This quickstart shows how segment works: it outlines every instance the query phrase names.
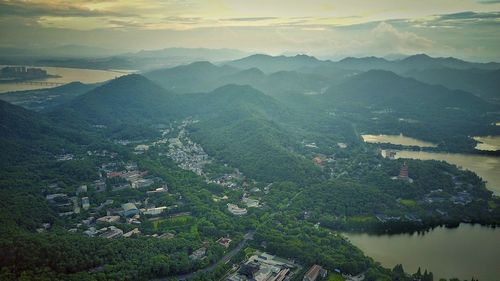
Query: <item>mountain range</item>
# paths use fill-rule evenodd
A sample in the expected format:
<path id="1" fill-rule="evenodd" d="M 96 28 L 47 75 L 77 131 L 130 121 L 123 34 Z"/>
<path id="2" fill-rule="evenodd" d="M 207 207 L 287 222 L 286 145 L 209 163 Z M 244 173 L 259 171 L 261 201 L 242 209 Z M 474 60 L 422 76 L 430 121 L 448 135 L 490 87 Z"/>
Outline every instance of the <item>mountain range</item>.
<path id="1" fill-rule="evenodd" d="M 348 128 L 345 123 L 355 124 L 362 132 L 403 133 L 445 145 L 449 150 L 470 150 L 475 142 L 467 136 L 498 133 L 498 127 L 492 126 L 498 106 L 483 99 L 478 92 L 474 95 L 461 89 L 468 83 L 453 83 L 453 79 L 446 80 L 449 88 L 439 85 L 432 85 L 419 81 L 427 79 L 424 73 L 439 64 L 454 68 L 441 68 L 458 73 L 475 72 L 494 75 L 499 70 L 488 70 L 493 64 L 474 64 L 452 59 L 433 59 L 426 56 L 416 56 L 393 62 L 375 58 L 347 59 L 337 63 L 319 60 L 306 56 L 284 57 L 269 57 L 262 55 L 256 55 L 220 65 L 201 62 L 138 74 L 134 74 L 115 79 L 101 85 L 84 86 L 80 84 L 67 85 L 49 91 L 61 93 L 64 98 L 47 108 L 40 118 L 28 118 L 34 123 L 50 124 L 70 130 L 94 131 L 94 126 L 105 126 L 97 133 L 113 139 L 144 139 L 158 134 L 154 126 L 189 117 L 199 118 L 201 122 L 193 127 L 193 136 L 213 154 L 222 159 L 233 159 L 242 168 L 246 163 L 257 163 L 257 167 L 247 167 L 242 169 L 252 174 L 259 170 L 270 169 L 277 177 L 281 173 L 273 165 L 259 162 L 257 158 L 272 155 L 277 159 L 287 159 L 299 170 L 314 171 L 311 164 L 300 158 L 301 141 L 315 135 L 327 133 L 329 128 Z M 389 64 L 406 66 L 417 65 L 413 72 L 405 72 L 421 79 L 408 78 L 387 70 L 365 70 L 364 62 L 371 66 Z M 349 139 L 354 146 L 358 142 L 353 139 L 351 129 L 330 132 L 330 139 Z M 10 105 L 4 107 L 4 119 L 19 114 L 29 116 L 33 114 Z M 355 71 L 336 68 L 338 64 L 354 66 Z M 259 147 L 248 154 L 242 153 L 246 147 Z M 484 68 L 480 70 L 467 69 L 467 65 Z M 26 125 L 27 132 L 40 126 Z M 39 135 L 51 130 L 44 129 L 34 132 Z M 42 95 L 30 90 L 24 94 Z M 331 71 L 318 72 L 318 68 Z M 340 75 L 331 78 L 332 72 Z"/>

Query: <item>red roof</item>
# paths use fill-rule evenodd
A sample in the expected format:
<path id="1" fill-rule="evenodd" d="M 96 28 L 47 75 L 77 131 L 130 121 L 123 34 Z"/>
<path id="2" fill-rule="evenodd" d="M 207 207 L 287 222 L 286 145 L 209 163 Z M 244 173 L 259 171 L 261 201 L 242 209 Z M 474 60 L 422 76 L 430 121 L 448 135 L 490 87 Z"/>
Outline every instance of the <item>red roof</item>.
<path id="1" fill-rule="evenodd" d="M 310 280 L 315 280 L 319 274 L 319 273 L 322 268 L 321 266 L 317 265 L 313 265 L 306 274 L 305 277 L 306 277 Z"/>

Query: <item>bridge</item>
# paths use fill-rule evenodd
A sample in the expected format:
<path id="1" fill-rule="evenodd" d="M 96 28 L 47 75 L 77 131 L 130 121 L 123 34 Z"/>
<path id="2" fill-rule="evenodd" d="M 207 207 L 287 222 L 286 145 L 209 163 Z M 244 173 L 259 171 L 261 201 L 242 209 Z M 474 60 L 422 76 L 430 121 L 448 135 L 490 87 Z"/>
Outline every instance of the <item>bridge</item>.
<path id="1" fill-rule="evenodd" d="M 41 86 L 59 86 L 67 84 L 67 83 L 58 82 L 40 81 L 19 81 L 14 83 L 19 84 L 36 85 Z"/>

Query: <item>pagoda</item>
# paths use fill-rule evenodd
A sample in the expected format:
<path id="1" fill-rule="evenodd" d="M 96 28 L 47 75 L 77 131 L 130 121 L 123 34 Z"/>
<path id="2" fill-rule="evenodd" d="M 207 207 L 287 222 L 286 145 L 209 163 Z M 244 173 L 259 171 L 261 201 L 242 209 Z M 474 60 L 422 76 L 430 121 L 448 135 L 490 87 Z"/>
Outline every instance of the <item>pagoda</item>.
<path id="1" fill-rule="evenodd" d="M 399 176 L 398 174 L 398 179 L 407 181 L 411 183 L 413 181 L 409 176 L 408 171 L 408 167 L 406 163 L 407 162 L 404 162 L 400 169 Z"/>

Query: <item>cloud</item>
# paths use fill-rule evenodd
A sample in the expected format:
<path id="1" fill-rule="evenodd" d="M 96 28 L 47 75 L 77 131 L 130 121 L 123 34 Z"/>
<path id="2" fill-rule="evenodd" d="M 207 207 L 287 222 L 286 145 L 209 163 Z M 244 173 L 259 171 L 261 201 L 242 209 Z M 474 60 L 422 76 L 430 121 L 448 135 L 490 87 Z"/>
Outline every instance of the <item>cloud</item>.
<path id="1" fill-rule="evenodd" d="M 201 17 L 187 17 L 171 16 L 167 16 L 169 17 L 164 17 L 163 20 L 169 23 L 179 24 L 186 25 L 193 25 L 202 23 L 205 20 Z"/>
<path id="2" fill-rule="evenodd" d="M 123 14 L 110 11 L 94 10 L 74 5 L 70 5 L 61 3 L 53 4 L 46 3 L 20 2 L 16 2 L 1 0 L 0 3 L 0 16 L 36 17 L 48 16 L 61 17 L 93 17 L 116 16 L 134 16 L 131 14 Z"/>
<path id="3" fill-rule="evenodd" d="M 385 22 L 381 22 L 370 32 L 371 38 L 371 43 L 376 47 L 382 50 L 405 53 L 425 50 L 429 50 L 435 46 L 435 42 L 431 40 L 411 32 L 405 31 L 400 31 L 390 24 Z"/>
<path id="4" fill-rule="evenodd" d="M 232 18 L 220 19 L 223 21 L 240 21 L 245 22 L 243 21 L 253 22 L 258 21 L 273 20 L 278 19 L 275 17 L 245 17 L 241 18 Z"/>
<path id="5" fill-rule="evenodd" d="M 476 2 L 479 2 L 477 3 L 484 4 L 496 4 L 500 3 L 500 0 L 481 0 Z"/>
<path id="6" fill-rule="evenodd" d="M 454 13 L 452 14 L 442 15 L 437 18 L 439 20 L 469 20 L 488 19 L 499 19 L 500 17 L 500 12 L 477 13 L 475 13 L 477 12 L 467 11 L 466 12 Z M 500 0 L 498 1 L 500 4 Z"/>
<path id="7" fill-rule="evenodd" d="M 144 26 L 142 23 L 140 23 L 133 21 L 129 21 L 117 19 L 111 19 L 107 21 L 112 27 L 121 28 L 128 28 L 126 27 L 133 28 L 140 28 Z"/>

